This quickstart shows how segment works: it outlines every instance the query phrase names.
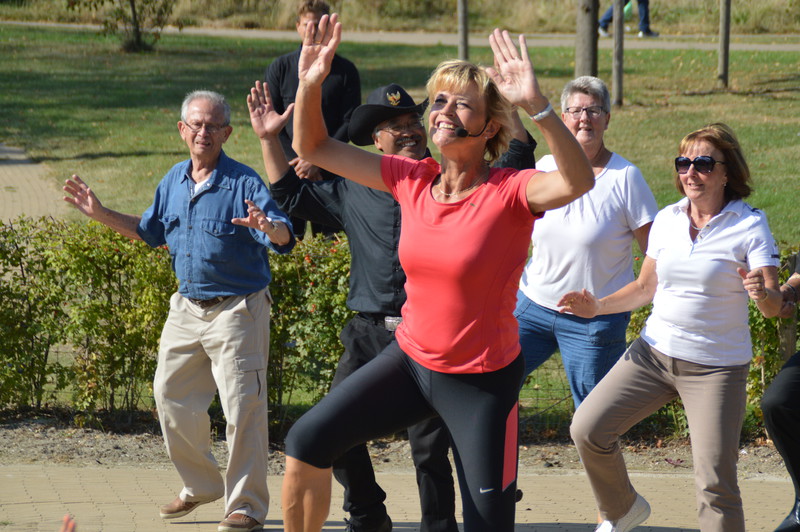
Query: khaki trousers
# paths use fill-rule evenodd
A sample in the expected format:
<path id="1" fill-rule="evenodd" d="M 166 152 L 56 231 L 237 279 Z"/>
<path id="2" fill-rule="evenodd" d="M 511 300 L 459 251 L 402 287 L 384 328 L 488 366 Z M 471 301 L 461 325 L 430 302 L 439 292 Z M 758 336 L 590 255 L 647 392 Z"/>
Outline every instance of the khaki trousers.
<path id="1" fill-rule="evenodd" d="M 267 484 L 268 436 L 266 372 L 269 342 L 269 318 L 271 301 L 268 289 L 244 296 L 231 297 L 205 310 L 176 293 L 171 296 L 169 314 L 161 336 L 158 364 L 154 381 L 154 394 L 167 451 L 184 484 L 180 497 L 188 501 L 206 501 L 225 496 L 225 516 L 237 510 L 263 523 L 267 515 L 269 500 Z M 211 449 L 210 419 L 207 411 L 217 389 L 227 422 L 226 435 L 229 457 L 224 482 Z"/>
<path id="2" fill-rule="evenodd" d="M 628 476 L 618 438 L 640 421 L 673 399 L 680 397 L 685 407 L 691 439 L 699 521 L 702 532 L 744 532 L 745 526 L 736 468 L 739 441 L 746 401 L 746 378 L 750 364 L 728 367 L 706 366 L 669 357 L 653 349 L 639 337 L 576 410 L 571 427 L 571 434 L 591 484 L 602 518 L 613 521 L 623 516 L 633 504 L 636 494 Z"/>

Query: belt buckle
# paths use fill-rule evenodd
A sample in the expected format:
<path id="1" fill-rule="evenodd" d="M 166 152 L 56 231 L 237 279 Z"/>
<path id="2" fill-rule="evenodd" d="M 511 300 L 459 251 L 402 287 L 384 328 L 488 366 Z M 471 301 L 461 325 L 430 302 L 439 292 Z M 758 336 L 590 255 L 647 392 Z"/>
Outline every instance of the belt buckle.
<path id="1" fill-rule="evenodd" d="M 225 296 L 217 296 L 208 300 L 190 299 L 192 303 L 200 307 L 201 309 L 206 310 L 211 307 L 216 305 L 227 299 Z"/>
<path id="2" fill-rule="evenodd" d="M 386 316 L 384 319 L 384 326 L 386 330 L 391 331 L 395 331 L 399 325 L 402 321 L 402 317 L 396 316 Z"/>

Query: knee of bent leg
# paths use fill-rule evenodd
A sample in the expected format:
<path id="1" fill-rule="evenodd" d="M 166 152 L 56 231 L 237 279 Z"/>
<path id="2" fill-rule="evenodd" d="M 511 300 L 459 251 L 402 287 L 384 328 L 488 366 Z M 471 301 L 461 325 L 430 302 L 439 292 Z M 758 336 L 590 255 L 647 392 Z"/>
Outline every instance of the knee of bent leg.
<path id="1" fill-rule="evenodd" d="M 611 442 L 604 442 L 603 420 L 594 415 L 589 414 L 587 409 L 579 406 L 574 415 L 570 427 L 570 434 L 573 441 L 578 448 L 584 447 L 588 445 L 603 447 L 607 446 Z"/>
<path id="2" fill-rule="evenodd" d="M 784 393 L 784 389 L 774 386 L 770 386 L 764 394 L 761 401 L 761 405 L 763 413 L 766 418 L 770 418 L 775 415 L 779 415 L 782 410 L 789 408 L 789 409 L 793 408 L 792 401 L 791 402 L 789 395 Z"/>
<path id="3" fill-rule="evenodd" d="M 334 450 L 336 448 L 330 436 L 326 434 L 322 427 L 307 416 L 302 416 L 291 428 L 288 432 L 285 439 L 285 449 L 286 455 L 305 463 L 320 468 L 326 468 L 331 467 L 332 463 L 337 456 Z"/>

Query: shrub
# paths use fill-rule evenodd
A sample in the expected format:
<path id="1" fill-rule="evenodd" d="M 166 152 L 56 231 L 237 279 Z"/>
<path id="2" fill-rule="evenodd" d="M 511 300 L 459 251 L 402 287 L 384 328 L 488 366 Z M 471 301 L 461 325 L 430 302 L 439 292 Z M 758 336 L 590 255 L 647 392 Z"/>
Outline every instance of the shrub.
<path id="1" fill-rule="evenodd" d="M 56 388 L 65 386 L 69 379 L 69 369 L 57 363 L 50 364 L 50 357 L 53 347 L 63 340 L 64 303 L 64 280 L 53 259 L 55 241 L 51 236 L 62 231 L 63 223 L 45 217 L 37 221 L 23 217 L 7 223 L 0 222 L 0 289 L 0 406 L 10 405 L 16 408 L 32 407 L 41 408 L 45 400 L 51 398 L 47 385 L 56 380 Z"/>

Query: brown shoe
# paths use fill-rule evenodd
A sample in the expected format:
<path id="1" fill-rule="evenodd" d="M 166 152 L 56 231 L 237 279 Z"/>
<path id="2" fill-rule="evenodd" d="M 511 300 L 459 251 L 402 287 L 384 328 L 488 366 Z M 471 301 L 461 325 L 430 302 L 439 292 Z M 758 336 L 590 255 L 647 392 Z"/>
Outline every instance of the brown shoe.
<path id="1" fill-rule="evenodd" d="M 203 501 L 184 501 L 178 496 L 170 503 L 160 507 L 160 517 L 163 519 L 172 519 L 182 517 L 188 514 L 198 507 L 198 506 L 212 502 L 218 499 L 214 499 Z"/>
<path id="2" fill-rule="evenodd" d="M 246 532 L 259 531 L 263 529 L 263 525 L 251 517 L 240 513 L 232 513 L 219 523 L 218 532 Z"/>

